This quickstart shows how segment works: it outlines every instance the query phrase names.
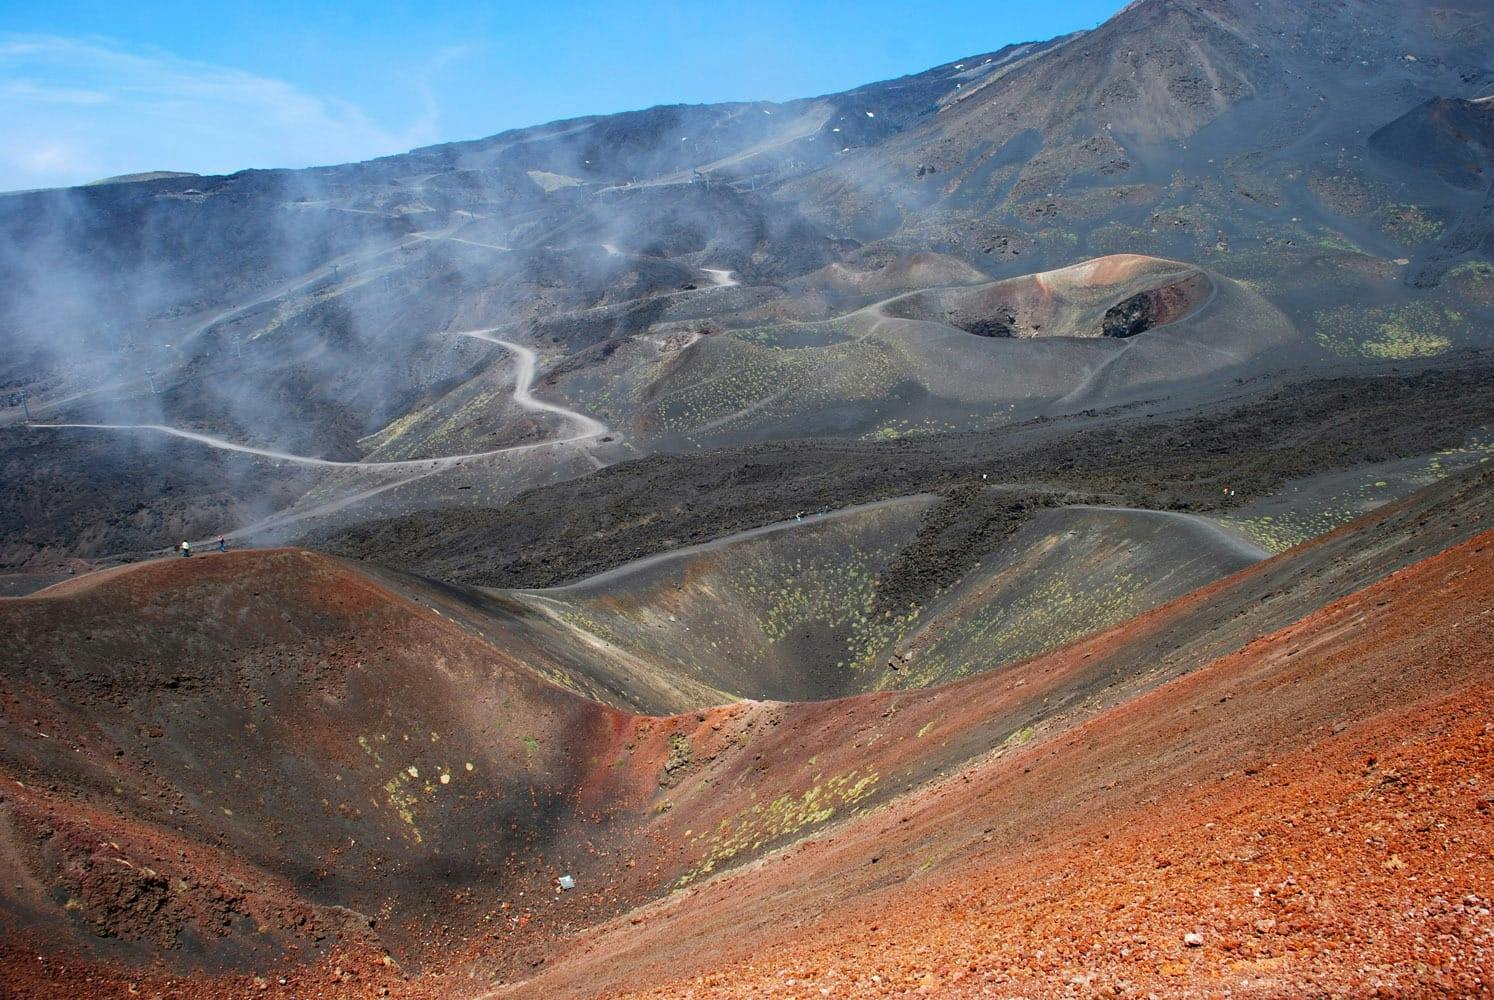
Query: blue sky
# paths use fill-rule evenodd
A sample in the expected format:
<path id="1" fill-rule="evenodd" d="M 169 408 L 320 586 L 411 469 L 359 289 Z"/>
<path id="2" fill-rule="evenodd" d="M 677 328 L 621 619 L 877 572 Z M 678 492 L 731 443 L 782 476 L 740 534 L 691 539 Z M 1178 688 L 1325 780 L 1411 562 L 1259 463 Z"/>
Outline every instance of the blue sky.
<path id="1" fill-rule="evenodd" d="M 244 4 L 8 0 L 0 24 L 0 190 L 62 185 L 155 168 L 217 173 L 245 168 L 345 162 L 567 117 L 656 105 L 746 99 L 782 100 L 828 92 L 924 69 L 957 57 L 1094 26 L 1123 6 L 1124 0 L 962 0 L 924 5 L 876 0 L 731 4 L 657 2 L 421 3 L 372 0 L 359 5 L 308 0 Z"/>

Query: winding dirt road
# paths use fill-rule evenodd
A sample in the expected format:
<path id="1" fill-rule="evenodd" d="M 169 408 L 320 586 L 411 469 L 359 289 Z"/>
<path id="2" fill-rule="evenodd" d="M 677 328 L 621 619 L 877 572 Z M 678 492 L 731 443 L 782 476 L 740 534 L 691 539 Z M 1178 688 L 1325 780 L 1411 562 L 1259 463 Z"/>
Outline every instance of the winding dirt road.
<path id="1" fill-rule="evenodd" d="M 467 454 L 392 461 L 338 461 L 238 443 L 195 431 L 161 424 L 33 423 L 25 425 L 33 428 L 127 431 L 145 431 L 163 434 L 221 450 L 260 456 L 274 460 L 326 469 L 378 473 L 408 471 L 409 475 L 319 503 L 303 510 L 284 509 L 254 523 L 223 534 L 227 539 L 241 539 L 280 529 L 299 522 L 337 512 L 374 497 L 470 461 L 567 445 L 579 445 L 598 468 L 603 464 L 585 449 L 586 444 L 609 434 L 610 427 L 584 414 L 533 396 L 533 385 L 538 367 L 538 355 L 529 347 L 494 336 L 494 328 L 466 331 L 449 331 L 450 335 L 470 338 L 501 346 L 516 358 L 513 400 L 522 410 L 558 416 L 573 427 L 573 433 L 557 438 Z M 210 539 L 201 541 L 203 548 L 210 544 Z"/>
<path id="2" fill-rule="evenodd" d="M 48 423 L 30 423 L 25 426 L 40 429 L 75 429 L 156 432 L 222 450 L 255 455 L 275 460 L 316 467 L 375 471 L 408 470 L 437 471 L 477 459 L 584 442 L 605 436 L 610 431 L 606 425 L 577 411 L 538 399 L 531 393 L 539 359 L 532 349 L 494 336 L 490 330 L 452 331 L 452 335 L 472 338 L 501 346 L 515 355 L 517 362 L 513 399 L 518 406 L 530 412 L 543 412 L 559 416 L 576 427 L 575 433 L 564 437 L 478 452 L 429 458 L 386 461 L 345 461 L 321 458 L 239 443 L 199 432 L 163 424 Z"/>
<path id="3" fill-rule="evenodd" d="M 515 355 L 518 361 L 513 399 L 517 405 L 532 412 L 549 412 L 574 423 L 579 429 L 572 437 L 548 443 L 553 444 L 570 443 L 602 437 L 609 433 L 609 428 L 604 424 L 577 411 L 538 399 L 531 393 L 538 361 L 537 353 L 528 347 L 495 336 L 494 332 L 498 327 L 473 331 L 458 331 L 453 334 L 501 346 Z"/>
<path id="4" fill-rule="evenodd" d="M 905 505 L 931 505 L 940 498 L 935 494 L 916 494 L 860 504 L 834 510 L 822 511 L 737 532 L 699 543 L 673 549 L 640 558 L 575 582 L 554 587 L 518 591 L 537 597 L 544 597 L 548 594 L 573 592 L 605 586 L 653 567 L 697 555 L 751 539 L 845 518 L 871 511 Z"/>

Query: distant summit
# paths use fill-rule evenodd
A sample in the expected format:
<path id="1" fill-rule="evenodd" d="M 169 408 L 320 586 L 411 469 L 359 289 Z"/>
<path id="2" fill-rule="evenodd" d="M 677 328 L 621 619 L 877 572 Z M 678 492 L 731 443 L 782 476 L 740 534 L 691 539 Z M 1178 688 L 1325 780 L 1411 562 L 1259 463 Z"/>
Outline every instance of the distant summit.
<path id="1" fill-rule="evenodd" d="M 202 176 L 193 172 L 171 171 L 149 171 L 108 177 L 89 182 L 84 186 L 99 186 L 117 184 L 135 183 L 160 180 L 185 178 Z"/>

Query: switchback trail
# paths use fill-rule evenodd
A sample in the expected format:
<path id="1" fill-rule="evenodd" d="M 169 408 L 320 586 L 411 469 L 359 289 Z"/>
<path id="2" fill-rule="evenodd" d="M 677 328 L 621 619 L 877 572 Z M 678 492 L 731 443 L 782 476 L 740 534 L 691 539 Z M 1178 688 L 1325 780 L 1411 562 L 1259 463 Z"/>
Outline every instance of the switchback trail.
<path id="1" fill-rule="evenodd" d="M 501 346 L 515 355 L 517 363 L 513 400 L 526 411 L 550 413 L 561 417 L 576 427 L 575 433 L 564 437 L 478 452 L 429 458 L 386 461 L 343 461 L 303 455 L 234 442 L 207 434 L 163 424 L 48 423 L 27 423 L 27 427 L 42 429 L 74 429 L 154 432 L 172 436 L 222 450 L 248 454 L 312 467 L 375 471 L 408 470 L 438 471 L 473 460 L 583 442 L 604 436 L 610 431 L 607 426 L 577 411 L 538 399 L 531 393 L 538 360 L 532 349 L 493 336 L 491 330 L 452 331 L 452 335 L 468 337 Z"/>
<path id="2" fill-rule="evenodd" d="M 577 411 L 538 399 L 531 393 L 538 360 L 536 352 L 526 346 L 494 336 L 495 328 L 471 331 L 457 331 L 456 335 L 499 345 L 514 354 L 518 360 L 515 389 L 513 397 L 516 404 L 531 412 L 548 412 L 566 419 L 578 427 L 577 434 L 548 444 L 570 443 L 602 437 L 609 433 L 609 428 L 600 422 Z"/>

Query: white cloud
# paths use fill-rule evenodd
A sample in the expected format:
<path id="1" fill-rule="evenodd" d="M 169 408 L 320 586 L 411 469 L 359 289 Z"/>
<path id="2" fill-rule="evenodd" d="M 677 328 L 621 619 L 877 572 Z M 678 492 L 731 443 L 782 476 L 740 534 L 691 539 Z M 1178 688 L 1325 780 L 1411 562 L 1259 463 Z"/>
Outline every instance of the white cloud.
<path id="1" fill-rule="evenodd" d="M 0 35 L 0 133 L 8 136 L 0 151 L 0 190 L 82 183 L 102 176 L 160 169 L 221 173 L 252 167 L 293 167 L 361 160 L 436 141 L 437 108 L 429 92 L 423 90 L 424 109 L 416 120 L 401 128 L 388 129 L 352 103 L 307 93 L 288 83 L 229 68 L 181 59 L 162 51 L 130 49 L 108 39 Z"/>
<path id="2" fill-rule="evenodd" d="M 15 155 L 17 159 L 28 171 L 38 174 L 52 174 L 71 175 L 88 172 L 93 169 L 87 158 L 74 148 L 62 143 L 48 143 L 44 142 L 16 150 Z"/>
<path id="3" fill-rule="evenodd" d="M 21 79 L 0 83 L 0 98 L 12 100 L 25 100 L 48 103 L 90 105 L 106 103 L 111 99 L 108 94 L 96 90 L 42 85 L 30 80 Z"/>

